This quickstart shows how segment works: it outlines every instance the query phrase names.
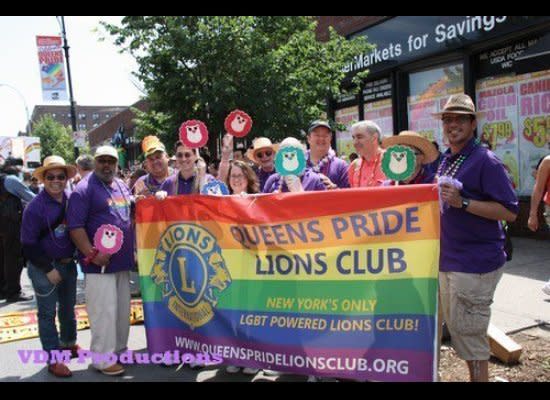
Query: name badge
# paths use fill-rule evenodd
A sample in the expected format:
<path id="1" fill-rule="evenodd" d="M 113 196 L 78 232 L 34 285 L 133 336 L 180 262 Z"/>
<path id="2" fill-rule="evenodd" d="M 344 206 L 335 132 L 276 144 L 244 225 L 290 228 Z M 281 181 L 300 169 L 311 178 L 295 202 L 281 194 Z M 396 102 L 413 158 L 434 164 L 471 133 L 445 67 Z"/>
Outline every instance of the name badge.
<path id="1" fill-rule="evenodd" d="M 61 238 L 65 236 L 66 236 L 67 231 L 67 227 L 65 224 L 61 224 L 55 229 L 54 234 L 56 238 Z"/>

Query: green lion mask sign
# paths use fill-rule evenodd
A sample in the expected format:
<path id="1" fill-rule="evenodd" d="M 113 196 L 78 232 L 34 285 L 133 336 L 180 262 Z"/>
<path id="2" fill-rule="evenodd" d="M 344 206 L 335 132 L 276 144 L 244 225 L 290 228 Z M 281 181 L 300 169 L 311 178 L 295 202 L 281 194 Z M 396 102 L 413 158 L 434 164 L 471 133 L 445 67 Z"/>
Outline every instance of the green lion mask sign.
<path id="1" fill-rule="evenodd" d="M 281 149 L 276 153 L 275 162 L 275 167 L 277 172 L 282 176 L 294 175 L 298 176 L 302 174 L 306 166 L 306 161 L 305 157 L 304 152 L 301 148 L 289 146 Z"/>
<path id="2" fill-rule="evenodd" d="M 411 177 L 414 172 L 416 163 L 416 156 L 413 150 L 406 146 L 394 146 L 388 147 L 382 158 L 382 170 L 386 176 L 388 178 L 395 181 L 402 181 Z"/>

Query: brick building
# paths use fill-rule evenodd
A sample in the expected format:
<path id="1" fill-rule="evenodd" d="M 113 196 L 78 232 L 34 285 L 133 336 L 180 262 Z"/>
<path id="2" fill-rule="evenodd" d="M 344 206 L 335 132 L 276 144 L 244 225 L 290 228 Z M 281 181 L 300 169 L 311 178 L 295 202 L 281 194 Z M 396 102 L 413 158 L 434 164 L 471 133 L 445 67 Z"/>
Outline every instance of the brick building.
<path id="1" fill-rule="evenodd" d="M 76 121 L 77 131 L 89 131 L 102 124 L 118 113 L 126 109 L 126 106 L 91 106 L 75 105 Z M 70 105 L 38 105 L 34 107 L 31 118 L 31 123 L 33 124 L 39 121 L 41 117 L 47 114 L 51 115 L 55 121 L 65 126 L 71 126 Z"/>

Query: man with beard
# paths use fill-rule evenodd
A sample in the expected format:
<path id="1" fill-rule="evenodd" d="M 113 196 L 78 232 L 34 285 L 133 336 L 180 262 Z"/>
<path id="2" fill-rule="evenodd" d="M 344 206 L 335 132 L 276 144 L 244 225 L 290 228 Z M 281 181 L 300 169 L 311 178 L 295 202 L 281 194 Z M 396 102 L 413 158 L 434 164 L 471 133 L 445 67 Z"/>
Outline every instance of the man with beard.
<path id="1" fill-rule="evenodd" d="M 95 156 L 94 172 L 80 182 L 70 197 L 67 216 L 70 233 L 72 239 L 79 251 L 79 258 L 85 277 L 85 286 L 86 302 L 92 336 L 90 350 L 94 353 L 107 354 L 120 353 L 126 350 L 129 335 L 130 293 L 129 272 L 134 268 L 134 235 L 131 218 L 131 194 L 129 189 L 121 179 L 116 178 L 118 158 L 117 150 L 110 146 L 102 146 L 97 149 Z M 121 249 L 113 255 L 104 254 L 94 247 L 93 238 L 99 227 L 105 224 L 114 225 L 122 231 L 124 236 Z M 119 375 L 125 372 L 123 366 L 111 360 L 95 362 L 94 367 L 107 375 Z"/>

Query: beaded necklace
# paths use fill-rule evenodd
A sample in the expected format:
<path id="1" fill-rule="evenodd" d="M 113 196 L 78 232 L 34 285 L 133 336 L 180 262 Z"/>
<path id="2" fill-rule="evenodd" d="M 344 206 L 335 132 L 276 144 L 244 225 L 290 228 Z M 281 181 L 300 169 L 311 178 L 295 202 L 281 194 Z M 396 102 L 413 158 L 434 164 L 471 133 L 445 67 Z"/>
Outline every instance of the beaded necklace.
<path id="1" fill-rule="evenodd" d="M 335 157 L 336 155 L 333 149 L 331 147 L 327 153 L 315 166 L 312 161 L 311 158 L 310 150 L 307 151 L 307 160 L 312 166 L 312 170 L 317 173 L 322 173 L 323 168 L 328 164 L 330 167 L 330 164 Z"/>
<path id="2" fill-rule="evenodd" d="M 112 207 L 111 207 L 120 218 L 123 222 L 127 222 L 130 218 L 130 209 L 129 204 L 131 204 L 131 200 L 127 198 L 123 191 L 121 185 L 115 177 L 114 182 L 116 183 L 124 201 L 125 218 L 119 211 L 115 199 L 112 194 L 112 193 L 101 179 L 100 181 L 105 190 L 109 195 L 112 201 Z"/>

